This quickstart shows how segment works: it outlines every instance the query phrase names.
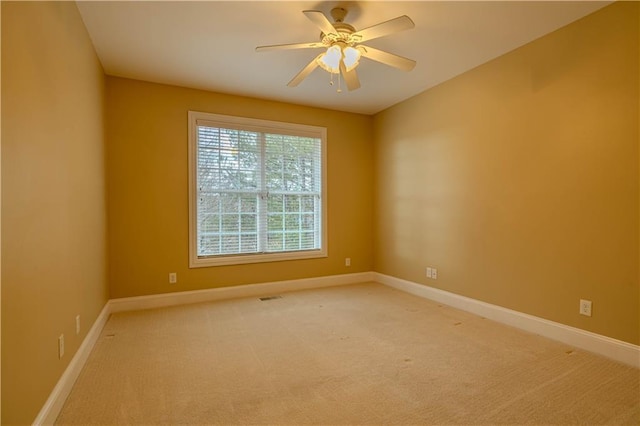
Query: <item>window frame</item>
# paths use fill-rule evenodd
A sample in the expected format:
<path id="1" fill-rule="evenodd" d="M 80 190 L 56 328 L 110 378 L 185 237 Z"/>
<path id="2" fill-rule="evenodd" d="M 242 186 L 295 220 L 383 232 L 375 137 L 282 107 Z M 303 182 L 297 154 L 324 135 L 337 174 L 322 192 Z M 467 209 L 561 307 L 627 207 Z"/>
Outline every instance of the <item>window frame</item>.
<path id="1" fill-rule="evenodd" d="M 189 204 L 188 209 L 189 221 L 189 267 L 192 268 L 283 261 L 328 257 L 327 225 L 328 221 L 327 212 L 327 142 L 327 129 L 323 127 L 284 122 L 192 111 L 188 111 L 188 192 Z M 252 131 L 269 132 L 280 134 L 319 138 L 321 146 L 321 172 L 320 211 L 321 216 L 319 237 L 320 241 L 320 249 L 249 254 L 223 255 L 202 257 L 198 256 L 197 241 L 197 219 L 198 211 L 197 204 L 198 146 L 197 131 L 198 125 L 209 124 L 213 127 L 222 127 L 241 128 Z"/>

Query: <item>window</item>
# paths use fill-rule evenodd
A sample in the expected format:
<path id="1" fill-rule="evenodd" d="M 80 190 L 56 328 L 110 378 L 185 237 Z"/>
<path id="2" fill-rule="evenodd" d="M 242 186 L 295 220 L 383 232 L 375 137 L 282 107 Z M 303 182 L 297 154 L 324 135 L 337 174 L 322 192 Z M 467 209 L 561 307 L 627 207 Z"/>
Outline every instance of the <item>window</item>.
<path id="1" fill-rule="evenodd" d="M 196 267 L 326 257 L 327 249 L 326 232 L 325 160 L 326 128 L 189 111 L 189 199 L 190 267 Z"/>

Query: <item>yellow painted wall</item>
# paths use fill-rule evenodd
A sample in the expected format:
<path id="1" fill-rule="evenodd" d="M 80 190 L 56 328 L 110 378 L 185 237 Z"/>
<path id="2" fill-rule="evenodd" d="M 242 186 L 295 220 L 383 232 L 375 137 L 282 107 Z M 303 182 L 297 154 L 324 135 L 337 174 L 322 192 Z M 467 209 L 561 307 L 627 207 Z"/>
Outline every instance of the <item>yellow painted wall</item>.
<path id="1" fill-rule="evenodd" d="M 107 138 L 110 295 L 114 298 L 323 276 L 368 271 L 373 268 L 372 229 L 372 117 L 260 100 L 112 77 L 107 77 Z M 268 263 L 188 269 L 188 127 L 187 114 L 189 110 L 289 122 L 326 127 L 328 136 L 328 258 Z M 168 284 L 169 272 L 177 272 L 178 284 Z M 351 267 L 345 267 L 345 257 L 351 257 Z"/>
<path id="2" fill-rule="evenodd" d="M 639 2 L 619 2 L 388 109 L 375 117 L 375 270 L 381 272 L 636 344 L 640 343 L 639 248 Z M 579 298 L 593 300 L 593 316 L 589 318 L 578 314 Z M 426 266 L 438 267 L 437 281 L 425 277 Z"/>
<path id="3" fill-rule="evenodd" d="M 107 300 L 105 179 L 104 174 L 104 74 L 74 2 L 3 2 L 2 7 L 2 275 L 2 424 L 30 424 L 35 418 Z M 67 351 L 62 359 L 58 359 L 57 338 L 64 333 Z M 80 335 L 75 335 L 75 317 L 81 315 L 82 327 Z"/>
<path id="4" fill-rule="evenodd" d="M 2 384 L 1 367 L 2 366 L 1 359 L 1 321 L 2 292 L 1 277 L 2 264 L 1 261 L 1 240 L 2 242 L 1 233 L 1 169 L 1 130 L 0 133 L 0 424 L 2 417 L 2 409 L 1 398 L 2 394 L 1 389 L 2 389 L 1 382 Z M 0 100 L 1 98 L 2 89 L 1 78 L 1 68 L 1 36 L 2 24 L 1 26 L 2 18 L 2 7 L 0 7 Z M 0 130 L 1 128 L 2 117 L 1 110 L 1 100 L 0 102 Z"/>

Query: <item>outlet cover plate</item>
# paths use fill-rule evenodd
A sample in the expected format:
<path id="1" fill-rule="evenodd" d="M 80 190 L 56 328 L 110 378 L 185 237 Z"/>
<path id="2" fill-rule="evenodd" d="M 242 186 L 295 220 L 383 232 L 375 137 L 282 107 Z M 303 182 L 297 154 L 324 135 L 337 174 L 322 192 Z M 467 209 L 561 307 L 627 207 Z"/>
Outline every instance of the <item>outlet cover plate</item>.
<path id="1" fill-rule="evenodd" d="M 579 314 L 591 317 L 592 315 L 592 302 L 589 300 L 581 299 L 580 302 Z"/>
<path id="2" fill-rule="evenodd" d="M 58 354 L 59 358 L 62 358 L 64 355 L 65 349 L 64 338 L 64 334 L 61 334 L 58 339 Z"/>

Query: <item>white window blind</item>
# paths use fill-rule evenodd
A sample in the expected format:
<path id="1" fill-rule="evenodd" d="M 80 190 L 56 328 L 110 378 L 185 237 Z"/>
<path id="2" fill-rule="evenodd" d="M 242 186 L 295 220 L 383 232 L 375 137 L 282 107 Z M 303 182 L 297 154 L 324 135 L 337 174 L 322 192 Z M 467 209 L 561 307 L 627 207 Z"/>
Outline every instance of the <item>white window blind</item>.
<path id="1" fill-rule="evenodd" d="M 190 253 L 191 266 L 197 266 L 257 262 L 326 256 L 325 227 L 325 203 L 323 198 L 325 129 L 317 127 L 200 113 L 190 112 Z"/>

